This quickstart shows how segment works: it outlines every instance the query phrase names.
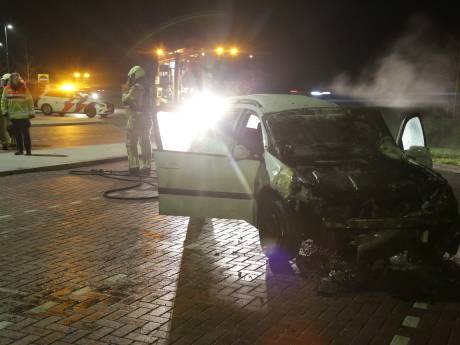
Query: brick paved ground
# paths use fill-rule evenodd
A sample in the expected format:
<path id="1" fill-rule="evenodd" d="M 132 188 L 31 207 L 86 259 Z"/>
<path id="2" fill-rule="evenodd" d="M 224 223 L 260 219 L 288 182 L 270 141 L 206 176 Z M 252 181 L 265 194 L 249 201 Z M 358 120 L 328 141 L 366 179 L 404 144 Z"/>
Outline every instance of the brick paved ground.
<path id="1" fill-rule="evenodd" d="M 202 226 L 189 223 L 187 218 L 159 216 L 157 202 L 132 202 L 108 200 L 101 197 L 102 191 L 119 185 L 115 181 L 94 177 L 70 176 L 63 172 L 2 177 L 0 182 L 0 344 L 255 344 L 460 344 L 460 304 L 448 301 L 427 304 L 415 299 L 403 300 L 383 292 L 347 292 L 334 297 L 318 296 L 313 281 L 293 272 L 272 272 L 259 248 L 257 231 L 246 223 L 232 220 L 209 220 Z"/>

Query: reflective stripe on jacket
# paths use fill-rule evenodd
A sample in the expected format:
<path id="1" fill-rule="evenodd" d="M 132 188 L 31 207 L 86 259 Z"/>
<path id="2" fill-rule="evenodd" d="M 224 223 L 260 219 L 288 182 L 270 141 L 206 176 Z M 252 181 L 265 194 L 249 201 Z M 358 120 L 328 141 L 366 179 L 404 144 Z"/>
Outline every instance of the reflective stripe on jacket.
<path id="1" fill-rule="evenodd" d="M 2 115 L 8 114 L 9 119 L 27 119 L 34 114 L 34 106 L 32 97 L 30 93 L 24 85 L 20 86 L 15 90 L 9 85 L 4 88 L 3 93 L 1 97 L 1 111 Z"/>

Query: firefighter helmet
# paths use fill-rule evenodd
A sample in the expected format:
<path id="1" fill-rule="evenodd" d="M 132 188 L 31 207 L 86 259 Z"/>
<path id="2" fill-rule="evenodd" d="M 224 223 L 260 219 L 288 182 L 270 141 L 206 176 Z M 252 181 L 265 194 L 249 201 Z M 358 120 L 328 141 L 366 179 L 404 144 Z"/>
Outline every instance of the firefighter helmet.
<path id="1" fill-rule="evenodd" d="M 138 79 L 145 76 L 145 72 L 143 68 L 137 65 L 135 66 L 133 66 L 128 73 L 128 77 L 131 79 L 137 80 Z"/>

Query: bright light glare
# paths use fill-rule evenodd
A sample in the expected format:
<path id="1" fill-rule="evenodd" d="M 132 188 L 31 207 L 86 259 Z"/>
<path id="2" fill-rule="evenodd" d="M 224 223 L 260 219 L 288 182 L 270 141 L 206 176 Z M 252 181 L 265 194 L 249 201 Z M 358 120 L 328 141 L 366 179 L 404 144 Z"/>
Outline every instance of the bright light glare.
<path id="1" fill-rule="evenodd" d="M 86 72 L 86 74 L 85 72 L 83 76 L 85 77 L 83 78 L 89 78 L 90 76 L 90 74 Z"/>
<path id="2" fill-rule="evenodd" d="M 0 42 L 0 47 L 4 46 L 2 45 L 4 44 Z"/>
<path id="3" fill-rule="evenodd" d="M 217 48 L 216 46 L 215 53 L 218 55 L 222 55 L 224 52 L 225 51 L 223 47 L 222 46 L 218 46 Z"/>
<path id="4" fill-rule="evenodd" d="M 80 78 L 81 76 L 82 75 L 78 72 L 76 72 L 73 74 L 74 78 Z"/>
<path id="5" fill-rule="evenodd" d="M 192 144 L 210 129 L 213 128 L 216 123 L 226 110 L 226 104 L 223 99 L 214 95 L 205 93 L 194 96 L 180 108 L 178 112 L 158 112 L 158 123 L 164 150 L 181 151 L 187 151 L 191 148 Z"/>
<path id="6" fill-rule="evenodd" d="M 232 56 L 236 56 L 239 52 L 238 48 L 234 47 L 233 46 L 230 50 L 230 53 Z"/>
<path id="7" fill-rule="evenodd" d="M 312 91 L 309 93 L 313 96 L 329 95 L 332 93 L 328 91 L 320 92 L 322 91 L 320 91 Z"/>
<path id="8" fill-rule="evenodd" d="M 62 84 L 59 89 L 63 91 L 73 91 L 75 90 L 75 86 L 73 84 L 65 83 L 67 84 Z"/>
<path id="9" fill-rule="evenodd" d="M 91 94 L 91 98 L 94 99 L 98 99 L 99 97 L 98 93 L 95 93 L 95 92 Z"/>
<path id="10" fill-rule="evenodd" d="M 156 55 L 159 56 L 164 56 L 165 54 L 164 49 L 160 48 L 157 48 L 156 51 Z"/>
<path id="11" fill-rule="evenodd" d="M 13 25 L 9 24 L 7 26 L 8 29 L 13 29 Z"/>

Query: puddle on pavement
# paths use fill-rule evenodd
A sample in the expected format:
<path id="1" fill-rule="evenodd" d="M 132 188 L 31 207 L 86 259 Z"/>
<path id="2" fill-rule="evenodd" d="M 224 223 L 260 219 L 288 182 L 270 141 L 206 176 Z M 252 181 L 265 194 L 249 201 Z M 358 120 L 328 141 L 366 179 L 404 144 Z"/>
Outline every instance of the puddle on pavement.
<path id="1" fill-rule="evenodd" d="M 30 294 L 25 292 L 15 290 L 5 289 L 0 290 L 0 297 L 7 297 L 1 299 L 0 308 L 6 312 L 14 314 L 27 314 L 30 316 L 45 314 L 46 315 L 55 315 L 69 317 L 75 312 L 81 313 L 85 310 L 97 304 L 102 303 L 109 306 L 131 296 L 134 292 L 136 284 L 128 279 L 126 274 L 118 273 L 102 281 L 100 285 L 96 286 L 84 286 L 74 289 L 68 288 L 64 288 L 57 290 L 49 289 L 45 289 L 39 292 Z"/>

